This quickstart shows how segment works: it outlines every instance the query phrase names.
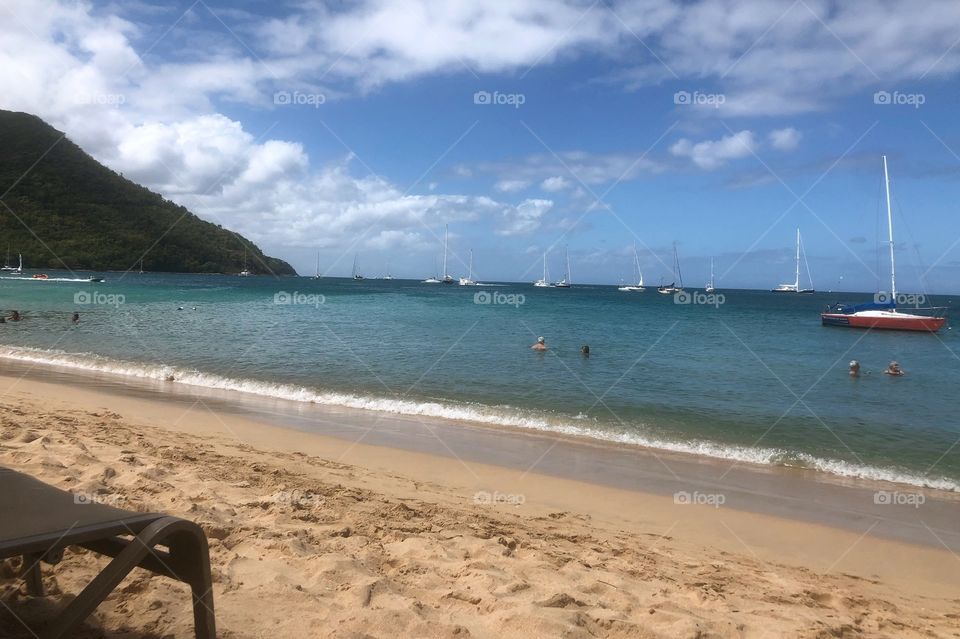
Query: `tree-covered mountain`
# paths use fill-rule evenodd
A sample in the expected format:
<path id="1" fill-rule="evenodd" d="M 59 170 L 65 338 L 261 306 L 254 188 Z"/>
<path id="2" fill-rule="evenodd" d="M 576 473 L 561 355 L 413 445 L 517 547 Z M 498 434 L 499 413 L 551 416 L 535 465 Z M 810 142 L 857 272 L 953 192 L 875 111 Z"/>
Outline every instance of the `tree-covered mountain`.
<path id="1" fill-rule="evenodd" d="M 0 260 L 9 248 L 13 263 L 21 252 L 25 267 L 43 269 L 117 270 L 138 269 L 141 256 L 144 271 L 219 273 L 238 273 L 245 266 L 255 274 L 295 275 L 295 270 L 285 261 L 264 255 L 252 242 L 218 225 L 200 219 L 190 211 L 125 178 L 101 164 L 38 117 L 29 114 L 0 110 Z"/>

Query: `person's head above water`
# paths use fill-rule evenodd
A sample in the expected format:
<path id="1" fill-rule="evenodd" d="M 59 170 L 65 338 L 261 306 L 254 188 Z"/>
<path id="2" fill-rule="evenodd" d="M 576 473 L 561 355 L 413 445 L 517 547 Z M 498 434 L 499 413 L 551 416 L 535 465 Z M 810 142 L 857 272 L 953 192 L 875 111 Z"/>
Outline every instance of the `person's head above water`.
<path id="1" fill-rule="evenodd" d="M 545 339 L 543 336 L 539 336 L 537 339 L 537 343 L 541 344 L 545 343 Z"/>
<path id="2" fill-rule="evenodd" d="M 860 368 L 860 363 L 856 360 L 852 360 L 849 364 L 849 374 L 852 376 L 858 376 Z"/>
<path id="3" fill-rule="evenodd" d="M 545 343 L 545 337 L 541 336 L 537 338 L 537 342 L 530 348 L 534 350 L 543 351 L 547 349 Z"/>
<path id="4" fill-rule="evenodd" d="M 590 346 L 585 344 L 581 346 L 580 351 L 581 355 L 588 357 L 590 354 Z"/>

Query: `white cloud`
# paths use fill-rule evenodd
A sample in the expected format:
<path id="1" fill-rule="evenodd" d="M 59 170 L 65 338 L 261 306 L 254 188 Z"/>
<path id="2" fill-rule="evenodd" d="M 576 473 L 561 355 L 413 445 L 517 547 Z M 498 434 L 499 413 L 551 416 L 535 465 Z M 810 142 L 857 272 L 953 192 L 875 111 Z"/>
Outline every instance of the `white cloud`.
<path id="1" fill-rule="evenodd" d="M 502 211 L 502 225 L 496 230 L 497 234 L 507 236 L 528 234 L 538 229 L 541 225 L 543 216 L 555 205 L 551 200 L 539 199 L 527 199 L 517 206 L 507 208 Z"/>
<path id="2" fill-rule="evenodd" d="M 725 136 L 717 140 L 706 140 L 698 143 L 694 143 L 684 137 L 671 146 L 670 151 L 674 156 L 690 158 L 698 167 L 708 170 L 712 170 L 723 165 L 729 160 L 745 157 L 755 152 L 756 144 L 753 133 L 747 129 L 737 133 Z"/>
<path id="3" fill-rule="evenodd" d="M 790 127 L 771 131 L 768 137 L 770 144 L 778 150 L 787 151 L 795 149 L 799 144 L 802 135 L 797 129 Z"/>
<path id="4" fill-rule="evenodd" d="M 573 183 L 561 176 L 555 176 L 544 179 L 539 186 L 543 190 L 549 192 L 556 192 L 565 190 L 571 187 Z"/>
<path id="5" fill-rule="evenodd" d="M 495 185 L 495 189 L 502 192 L 509 193 L 517 192 L 526 188 L 530 185 L 530 180 L 510 179 L 501 179 Z"/>

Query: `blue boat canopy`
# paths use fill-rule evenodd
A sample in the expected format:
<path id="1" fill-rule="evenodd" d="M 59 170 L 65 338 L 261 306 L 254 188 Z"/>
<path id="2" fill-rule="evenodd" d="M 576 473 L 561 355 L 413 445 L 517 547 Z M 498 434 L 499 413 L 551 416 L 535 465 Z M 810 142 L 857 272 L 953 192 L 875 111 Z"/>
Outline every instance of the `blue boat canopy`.
<path id="1" fill-rule="evenodd" d="M 829 312 L 844 314 L 851 314 L 863 311 L 876 310 L 896 310 L 896 303 L 892 300 L 889 302 L 881 303 L 873 302 L 858 304 L 847 304 L 839 303 L 835 304 L 828 309 Z"/>

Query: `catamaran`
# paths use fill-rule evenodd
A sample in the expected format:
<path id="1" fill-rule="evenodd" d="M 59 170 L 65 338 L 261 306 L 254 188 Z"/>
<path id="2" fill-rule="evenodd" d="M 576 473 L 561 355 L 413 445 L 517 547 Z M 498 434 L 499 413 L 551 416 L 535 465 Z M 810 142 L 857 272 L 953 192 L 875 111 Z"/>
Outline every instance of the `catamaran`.
<path id="1" fill-rule="evenodd" d="M 680 271 L 678 256 L 676 245 L 674 242 L 674 281 L 667 285 L 662 285 L 658 287 L 657 292 L 663 294 L 668 295 L 677 293 L 683 291 L 682 273 Z M 679 285 L 676 284 L 679 280 Z"/>
<path id="2" fill-rule="evenodd" d="M 875 329 L 902 330 L 936 332 L 945 324 L 946 318 L 941 314 L 942 308 L 913 309 L 933 311 L 933 315 L 922 315 L 897 311 L 897 297 L 894 241 L 887 160 L 884 154 L 883 160 L 888 230 L 888 240 L 890 259 L 890 294 L 888 299 L 882 301 L 879 293 L 876 302 L 856 305 L 850 304 L 836 304 L 821 315 L 822 325 Z"/>
<path id="3" fill-rule="evenodd" d="M 467 277 L 461 277 L 459 280 L 459 286 L 478 286 L 477 282 L 472 279 L 473 272 L 472 274 L 473 253 L 472 248 L 469 253 L 469 268 Z"/>
<path id="4" fill-rule="evenodd" d="M 802 247 L 802 243 L 800 229 L 797 227 L 796 244 L 795 271 L 795 281 L 792 283 L 786 283 L 778 285 L 772 292 L 779 293 L 787 293 L 810 294 L 814 293 L 813 282 L 804 250 L 803 256 L 807 271 L 810 287 L 809 289 L 800 289 L 800 260 Z"/>
<path id="5" fill-rule="evenodd" d="M 643 277 L 635 244 L 633 248 L 634 256 L 634 262 L 637 273 L 638 281 L 636 285 L 623 285 L 618 288 L 619 291 L 632 292 L 642 292 L 646 290 L 643 281 Z"/>
<path id="6" fill-rule="evenodd" d="M 355 254 L 355 259 L 353 264 L 352 275 L 353 280 L 363 280 L 366 278 L 358 271 L 358 254 Z"/>
<path id="7" fill-rule="evenodd" d="M 571 288 L 572 281 L 571 276 L 568 250 L 566 247 L 565 250 L 566 273 L 564 278 L 554 284 L 554 287 L 559 288 Z"/>
<path id="8" fill-rule="evenodd" d="M 0 271 L 6 271 L 13 272 L 17 274 L 22 273 L 23 267 L 22 254 L 18 254 L 19 260 L 19 266 L 15 267 L 11 266 L 9 262 L 9 248 L 8 246 L 6 259 L 3 267 L 0 267 Z"/>
<path id="9" fill-rule="evenodd" d="M 536 287 L 541 287 L 548 288 L 554 286 L 549 282 L 546 261 L 546 252 L 544 252 L 543 257 L 543 277 L 532 284 Z"/>
<path id="10" fill-rule="evenodd" d="M 709 282 L 705 285 L 705 289 L 704 289 L 706 293 L 712 293 L 716 290 L 715 286 L 714 277 L 714 258 L 711 257 L 711 269 L 710 278 Z"/>

